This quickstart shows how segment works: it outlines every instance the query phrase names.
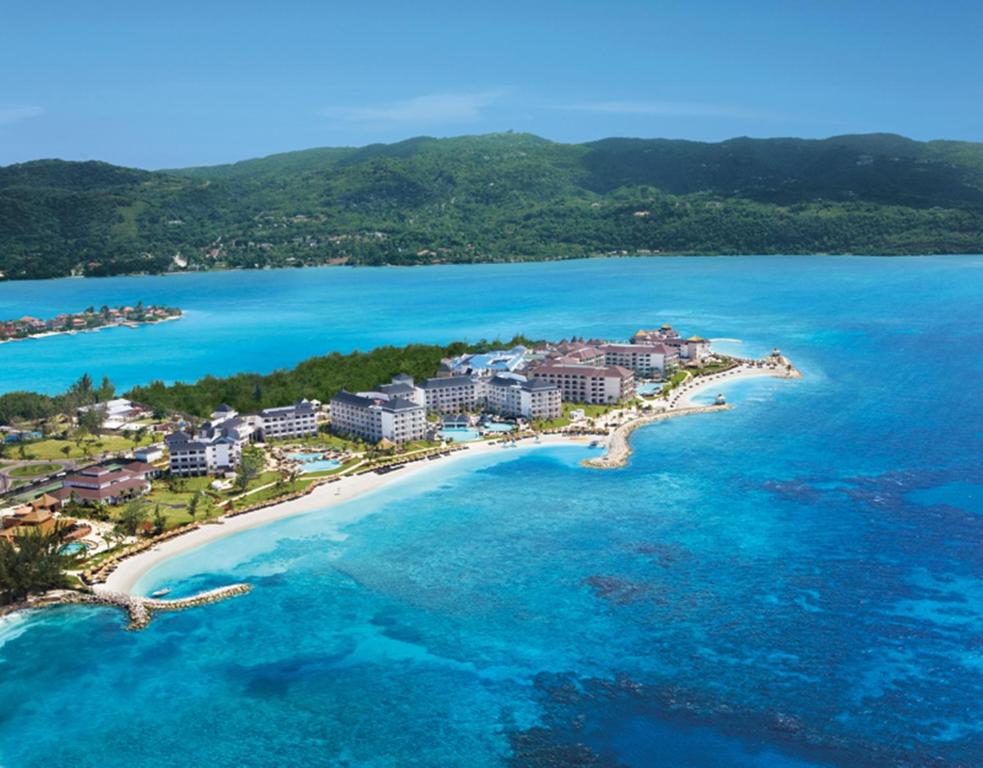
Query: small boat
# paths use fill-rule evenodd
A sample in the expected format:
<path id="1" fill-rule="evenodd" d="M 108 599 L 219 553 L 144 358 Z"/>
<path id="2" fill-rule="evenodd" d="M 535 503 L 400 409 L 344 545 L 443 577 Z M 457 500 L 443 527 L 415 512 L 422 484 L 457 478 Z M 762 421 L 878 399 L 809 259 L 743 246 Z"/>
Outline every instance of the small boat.
<path id="1" fill-rule="evenodd" d="M 161 598 L 165 596 L 172 591 L 168 588 L 162 588 L 151 593 L 151 598 Z"/>

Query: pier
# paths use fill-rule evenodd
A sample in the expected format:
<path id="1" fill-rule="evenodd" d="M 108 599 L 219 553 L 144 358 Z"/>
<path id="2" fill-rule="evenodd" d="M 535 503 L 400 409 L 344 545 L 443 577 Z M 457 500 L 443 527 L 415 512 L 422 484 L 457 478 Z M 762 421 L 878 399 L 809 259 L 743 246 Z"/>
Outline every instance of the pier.
<path id="1" fill-rule="evenodd" d="M 127 612 L 129 619 L 128 630 L 140 630 L 148 626 L 155 612 L 173 612 L 217 602 L 250 592 L 253 587 L 245 583 L 238 583 L 202 592 L 185 598 L 168 600 L 148 598 L 116 591 L 102 589 L 90 592 L 70 592 L 60 596 L 56 604 L 83 604 L 106 605 L 121 608 Z"/>

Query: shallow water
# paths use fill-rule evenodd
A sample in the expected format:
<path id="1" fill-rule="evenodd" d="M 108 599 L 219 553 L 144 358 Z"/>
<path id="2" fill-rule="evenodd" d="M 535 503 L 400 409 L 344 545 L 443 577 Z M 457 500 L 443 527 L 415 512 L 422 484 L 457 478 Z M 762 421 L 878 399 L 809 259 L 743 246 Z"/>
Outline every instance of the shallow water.
<path id="1" fill-rule="evenodd" d="M 620 317 L 622 335 L 664 319 L 703 335 L 742 339 L 753 352 L 780 346 L 806 373 L 801 381 L 756 380 L 722 384 L 732 411 L 665 422 L 635 432 L 630 466 L 607 473 L 579 467 L 585 448 L 510 450 L 433 467 L 341 510 L 303 515 L 240 534 L 162 564 L 139 584 L 146 593 L 167 584 L 175 596 L 242 579 L 255 584 L 252 594 L 210 607 L 158 617 L 144 633 L 123 633 L 123 616 L 109 609 L 60 609 L 0 626 L 0 765 L 153 766 L 181 763 L 217 766 L 592 765 L 801 768 L 816 766 L 979 766 L 983 747 L 983 514 L 980 460 L 983 258 L 935 259 L 706 260 L 685 277 L 681 260 L 533 265 L 584 282 L 584 292 L 617 297 L 615 277 L 630 267 L 641 275 L 623 290 L 636 315 Z M 534 302 L 517 310 L 535 328 L 556 328 L 573 303 L 546 280 Z M 616 319 L 603 304 L 578 327 L 613 327 Z M 706 265 L 724 265 L 716 281 Z"/>

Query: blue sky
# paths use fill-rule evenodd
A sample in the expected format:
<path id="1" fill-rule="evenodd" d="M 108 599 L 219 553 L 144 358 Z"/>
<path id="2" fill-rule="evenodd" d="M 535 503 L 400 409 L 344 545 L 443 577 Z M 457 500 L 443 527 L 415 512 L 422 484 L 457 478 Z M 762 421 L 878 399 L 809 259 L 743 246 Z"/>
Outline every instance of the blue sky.
<path id="1" fill-rule="evenodd" d="M 796 2 L 550 2 L 336 2 L 176 0 L 166 3 L 58 0 L 0 3 L 0 165 L 43 157 L 95 159 L 148 168 L 218 163 L 313 146 L 358 145 L 424 134 L 442 136 L 513 129 L 563 141 L 584 141 L 613 135 L 718 140 L 740 135 L 820 137 L 849 132 L 890 131 L 920 139 L 947 138 L 983 141 L 983 3 L 940 0 L 929 2 Z"/>

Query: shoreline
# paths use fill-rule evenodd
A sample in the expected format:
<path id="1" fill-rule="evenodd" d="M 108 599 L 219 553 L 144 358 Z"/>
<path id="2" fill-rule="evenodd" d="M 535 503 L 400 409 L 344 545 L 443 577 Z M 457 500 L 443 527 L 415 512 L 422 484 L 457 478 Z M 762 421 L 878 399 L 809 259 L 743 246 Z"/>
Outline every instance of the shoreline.
<path id="1" fill-rule="evenodd" d="M 784 366 L 792 364 L 785 357 L 781 357 L 778 369 L 752 367 L 742 364 L 730 370 L 689 381 L 679 387 L 670 394 L 670 407 L 675 409 L 701 407 L 706 404 L 693 403 L 693 398 L 704 391 L 736 381 L 767 377 L 781 379 L 798 379 L 803 378 L 801 372 L 793 366 L 787 371 Z"/>
<path id="2" fill-rule="evenodd" d="M 503 459 L 513 454 L 501 440 L 472 443 L 440 459 L 410 461 L 397 471 L 378 474 L 374 471 L 353 475 L 343 475 L 336 479 L 320 483 L 306 494 L 251 511 L 202 523 L 121 560 L 104 581 L 89 586 L 94 595 L 128 594 L 143 598 L 133 591 L 143 577 L 157 566 L 174 557 L 202 547 L 216 540 L 293 516 L 332 508 L 422 474 L 430 467 L 446 467 L 457 459 L 503 452 Z M 561 446 L 587 446 L 595 442 L 604 447 L 603 455 L 582 460 L 580 466 L 601 470 L 620 468 L 626 465 L 631 454 L 630 436 L 636 429 L 676 417 L 731 410 L 732 405 L 693 405 L 692 398 L 702 391 L 730 381 L 763 377 L 786 379 L 801 378 L 801 373 L 793 367 L 786 371 L 787 359 L 780 358 L 782 368 L 752 368 L 746 365 L 684 385 L 675 391 L 665 409 L 629 420 L 603 436 L 556 433 L 520 438 L 515 446 L 522 450 Z M 20 615 L 21 610 L 78 601 L 66 600 L 47 600 L 42 595 L 33 603 L 7 607 L 4 618 Z"/>
<path id="3" fill-rule="evenodd" d="M 148 572 L 168 559 L 206 545 L 221 538 L 293 516 L 332 508 L 424 473 L 428 468 L 445 467 L 459 459 L 501 453 L 505 459 L 515 453 L 497 441 L 470 444 L 467 449 L 455 451 L 449 456 L 432 461 L 417 461 L 406 464 L 401 470 L 380 475 L 373 472 L 344 476 L 333 482 L 322 483 L 306 495 L 232 517 L 215 519 L 222 522 L 203 523 L 183 534 L 172 538 L 123 560 L 104 582 L 91 585 L 94 592 L 130 592 Z M 537 442 L 521 442 L 517 448 L 526 450 L 562 445 L 587 446 L 591 440 L 583 436 L 545 435 Z"/>
<path id="4" fill-rule="evenodd" d="M 48 331 L 16 338 L 0 339 L 0 344 L 28 341 L 64 335 L 75 335 L 96 332 L 124 327 L 134 329 L 144 326 L 151 326 L 181 319 L 184 315 L 183 310 L 181 314 L 151 321 L 144 321 L 128 323 L 113 323 L 91 328 L 72 330 Z"/>
<path id="5" fill-rule="evenodd" d="M 826 257 L 840 259 L 865 258 L 881 259 L 946 258 L 979 257 L 981 253 L 974 251 L 966 251 L 937 253 L 917 252 L 895 253 L 835 252 L 765 253 L 723 252 L 715 253 L 689 251 L 668 251 L 659 253 L 635 254 L 592 254 L 533 259 L 500 259 L 474 262 L 464 261 L 426 262 L 411 264 L 331 264 L 327 263 L 296 266 L 280 265 L 276 266 L 248 267 L 237 266 L 202 269 L 171 270 L 159 272 L 138 271 L 99 275 L 71 274 L 48 277 L 0 277 L 0 283 L 35 282 L 65 280 L 98 280 L 131 277 L 175 277 L 213 273 L 253 272 L 260 271 L 288 271 L 344 267 L 362 269 L 399 268 L 454 267 L 527 264 L 628 259 L 712 259 L 757 258 L 789 259 Z"/>

